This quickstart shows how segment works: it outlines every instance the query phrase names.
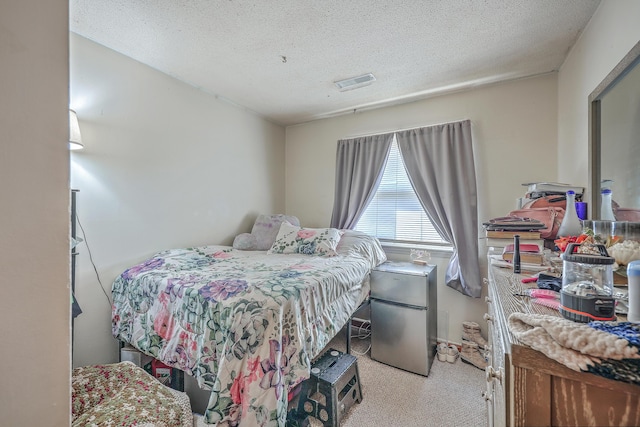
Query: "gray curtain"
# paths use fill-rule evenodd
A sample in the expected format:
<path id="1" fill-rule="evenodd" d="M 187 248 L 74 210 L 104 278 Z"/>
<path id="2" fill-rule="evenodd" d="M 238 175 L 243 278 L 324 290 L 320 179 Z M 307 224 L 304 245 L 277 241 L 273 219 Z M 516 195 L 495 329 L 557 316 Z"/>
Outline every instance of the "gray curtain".
<path id="1" fill-rule="evenodd" d="M 337 141 L 337 152 L 334 206 L 331 221 L 331 227 L 342 229 L 350 229 L 354 227 L 367 206 L 373 197 L 382 177 L 393 137 L 393 133 Z"/>
<path id="2" fill-rule="evenodd" d="M 453 245 L 454 250 L 445 275 L 445 281 L 448 286 L 466 295 L 478 298 L 481 296 L 482 284 L 478 258 L 478 242 L 477 191 L 471 132 L 471 122 L 465 121 L 397 132 L 396 136 L 400 152 L 405 164 L 410 181 L 421 203 L 441 237 Z"/>

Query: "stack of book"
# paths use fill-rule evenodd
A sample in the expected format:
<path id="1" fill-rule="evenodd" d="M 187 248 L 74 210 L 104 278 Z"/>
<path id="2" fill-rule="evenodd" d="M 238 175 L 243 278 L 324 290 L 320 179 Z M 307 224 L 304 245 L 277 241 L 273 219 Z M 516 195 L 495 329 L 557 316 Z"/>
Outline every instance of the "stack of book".
<path id="1" fill-rule="evenodd" d="M 520 243 L 519 247 L 520 251 L 520 259 L 523 264 L 542 265 L 544 261 L 544 256 L 541 250 L 541 246 L 534 244 L 524 244 Z M 514 250 L 514 243 L 511 243 L 504 248 L 502 254 L 502 260 L 509 262 L 513 262 Z"/>
<path id="2" fill-rule="evenodd" d="M 520 242 L 521 246 L 530 244 L 537 245 L 542 249 L 544 246 L 544 241 L 541 237 L 540 231 L 529 231 L 507 230 L 485 230 L 486 244 L 487 247 L 491 247 L 497 250 L 502 249 L 514 243 L 514 235 L 520 235 Z"/>

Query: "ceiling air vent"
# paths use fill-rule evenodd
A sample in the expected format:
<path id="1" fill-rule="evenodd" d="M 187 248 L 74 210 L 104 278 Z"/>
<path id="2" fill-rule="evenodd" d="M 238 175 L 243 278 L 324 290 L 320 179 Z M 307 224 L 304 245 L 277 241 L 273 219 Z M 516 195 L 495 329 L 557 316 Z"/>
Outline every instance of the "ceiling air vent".
<path id="1" fill-rule="evenodd" d="M 354 89 L 369 85 L 376 80 L 372 73 L 367 74 L 363 75 L 342 80 L 334 82 L 340 91 L 345 91 Z"/>

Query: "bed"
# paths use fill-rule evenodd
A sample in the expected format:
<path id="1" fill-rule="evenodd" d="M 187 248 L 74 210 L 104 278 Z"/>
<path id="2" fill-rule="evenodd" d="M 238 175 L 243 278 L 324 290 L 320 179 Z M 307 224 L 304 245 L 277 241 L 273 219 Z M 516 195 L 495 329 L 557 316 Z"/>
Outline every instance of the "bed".
<path id="1" fill-rule="evenodd" d="M 246 251 L 227 246 L 212 246 L 166 250 L 123 272 L 113 283 L 112 329 L 114 337 L 165 363 L 195 377 L 201 389 L 212 390 L 204 417 L 207 423 L 219 426 L 285 426 L 288 392 L 309 377 L 311 362 L 340 330 L 368 295 L 370 270 L 387 259 L 377 239 L 354 231 L 340 231 L 333 257 L 307 251 L 310 247 L 297 246 L 294 254 L 288 244 L 265 251 Z M 298 229 L 297 240 L 308 244 L 310 229 Z"/>

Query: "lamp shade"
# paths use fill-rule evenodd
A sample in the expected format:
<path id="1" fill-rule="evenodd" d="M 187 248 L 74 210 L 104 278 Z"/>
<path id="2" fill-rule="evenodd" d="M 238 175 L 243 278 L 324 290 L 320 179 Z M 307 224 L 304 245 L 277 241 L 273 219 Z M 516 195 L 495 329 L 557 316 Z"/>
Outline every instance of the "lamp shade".
<path id="1" fill-rule="evenodd" d="M 82 143 L 81 134 L 76 113 L 74 110 L 69 110 L 70 121 L 69 134 L 69 150 L 76 150 L 84 148 Z"/>

